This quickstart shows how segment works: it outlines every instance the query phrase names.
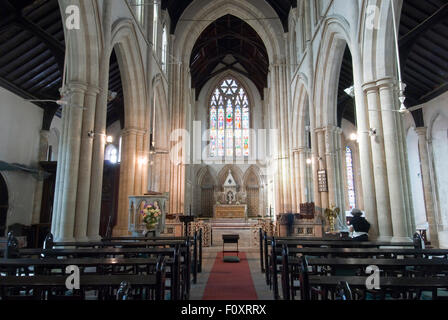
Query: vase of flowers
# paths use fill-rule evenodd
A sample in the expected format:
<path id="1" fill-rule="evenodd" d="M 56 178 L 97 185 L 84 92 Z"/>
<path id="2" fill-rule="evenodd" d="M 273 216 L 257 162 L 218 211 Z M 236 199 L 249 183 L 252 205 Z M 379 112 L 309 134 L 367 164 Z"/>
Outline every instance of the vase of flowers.
<path id="1" fill-rule="evenodd" d="M 145 230 L 143 231 L 144 235 L 148 232 L 151 231 L 155 230 L 156 226 L 158 223 L 161 215 L 161 211 L 159 207 L 157 205 L 148 203 L 149 204 L 145 204 L 145 205 L 141 211 L 141 212 L 143 219 L 142 219 L 144 224 Z"/>

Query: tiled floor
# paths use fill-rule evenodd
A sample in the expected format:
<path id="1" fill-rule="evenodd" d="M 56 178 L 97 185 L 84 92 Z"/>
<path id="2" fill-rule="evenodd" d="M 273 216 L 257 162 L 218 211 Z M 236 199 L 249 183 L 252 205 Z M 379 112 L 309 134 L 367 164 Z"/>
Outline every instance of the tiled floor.
<path id="1" fill-rule="evenodd" d="M 245 252 L 247 257 L 252 278 L 257 295 L 259 300 L 272 300 L 273 296 L 265 282 L 264 274 L 261 272 L 259 258 L 259 248 L 240 248 L 240 252 Z M 207 282 L 218 252 L 222 250 L 222 246 L 216 246 L 214 247 L 203 248 L 203 261 L 202 272 L 198 274 L 197 284 L 192 284 L 190 294 L 190 300 L 200 300 L 202 299 Z"/>

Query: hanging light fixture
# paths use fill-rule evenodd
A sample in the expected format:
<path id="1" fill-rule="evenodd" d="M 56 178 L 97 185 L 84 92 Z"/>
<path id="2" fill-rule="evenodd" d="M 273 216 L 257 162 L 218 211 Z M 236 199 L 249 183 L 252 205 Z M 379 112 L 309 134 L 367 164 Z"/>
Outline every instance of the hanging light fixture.
<path id="1" fill-rule="evenodd" d="M 404 102 L 406 98 L 404 94 L 404 91 L 406 87 L 402 80 L 401 73 L 401 68 L 399 52 L 398 35 L 396 23 L 394 0 L 391 0 L 391 4 L 393 23 L 395 42 L 395 47 L 398 71 L 399 89 L 399 96 L 400 106 L 399 111 L 400 113 L 404 113 L 408 111 L 404 103 Z"/>

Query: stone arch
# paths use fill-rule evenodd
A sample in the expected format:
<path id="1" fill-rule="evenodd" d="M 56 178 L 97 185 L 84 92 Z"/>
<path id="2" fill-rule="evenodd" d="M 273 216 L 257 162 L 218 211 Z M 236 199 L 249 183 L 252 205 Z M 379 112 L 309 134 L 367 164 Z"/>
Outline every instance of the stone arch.
<path id="1" fill-rule="evenodd" d="M 316 115 L 315 119 L 316 123 L 316 128 L 322 127 L 329 124 L 336 124 L 336 118 L 337 86 L 333 85 L 338 82 L 339 75 L 346 43 L 350 47 L 349 29 L 348 24 L 342 17 L 336 16 L 331 16 L 324 21 L 323 34 L 319 50 L 318 55 L 315 79 L 314 96 Z"/>
<path id="2" fill-rule="evenodd" d="M 334 15 L 328 17 L 324 22 L 322 39 L 318 54 L 316 69 L 314 90 L 315 116 L 315 128 L 320 128 L 329 125 L 337 125 L 337 110 L 336 106 L 337 100 L 337 85 L 339 77 L 344 52 L 347 44 L 351 52 L 350 28 L 348 22 L 342 17 Z"/>
<path id="3" fill-rule="evenodd" d="M 65 23 L 63 23 L 64 35 L 67 49 L 66 50 L 67 68 L 66 83 L 74 82 L 87 83 L 94 86 L 99 86 L 99 65 L 100 49 L 103 45 L 100 35 L 102 34 L 101 23 L 99 17 L 99 10 L 96 1 L 91 1 L 77 0 L 73 1 L 65 0 L 60 0 L 59 5 L 63 22 L 66 15 L 65 8 L 70 5 L 75 5 L 79 8 L 80 14 L 80 25 L 83 27 L 78 30 L 67 30 Z"/>
<path id="4" fill-rule="evenodd" d="M 216 186 L 216 180 L 214 177 L 210 167 L 208 166 L 204 166 L 198 171 L 197 175 L 196 180 L 197 185 L 201 186 L 205 185 L 209 185 Z"/>
<path id="5" fill-rule="evenodd" d="M 288 27 L 289 32 L 288 36 L 289 56 L 289 60 L 291 73 L 293 73 L 295 69 L 295 64 L 296 66 L 298 58 L 297 37 L 297 29 L 296 31 L 298 21 L 295 16 L 295 13 L 297 9 L 293 8 L 292 8 L 290 13 Z"/>
<path id="6" fill-rule="evenodd" d="M 292 126 L 293 130 L 292 143 L 293 148 L 304 147 L 308 145 L 307 139 L 309 138 L 305 134 L 307 124 L 309 127 L 309 99 L 308 92 L 305 80 L 299 79 L 296 84 L 294 92 L 292 99 L 293 117 L 292 121 L 293 125 Z"/>
<path id="7" fill-rule="evenodd" d="M 183 13 L 175 30 L 175 37 L 177 41 L 174 52 L 185 61 L 190 61 L 190 56 L 194 45 L 197 39 L 205 28 L 211 23 L 221 17 L 229 14 L 246 21 L 259 35 L 266 46 L 271 63 L 284 56 L 283 34 L 283 30 L 280 19 L 260 19 L 260 17 L 277 17 L 276 13 L 270 5 L 265 1 L 249 0 L 244 2 L 235 0 L 217 0 L 213 1 L 199 0 L 191 3 Z"/>
<path id="8" fill-rule="evenodd" d="M 373 81 L 387 77 L 396 77 L 396 60 L 394 32 L 391 5 L 391 1 L 386 1 L 366 0 L 363 5 L 361 19 L 364 23 L 360 25 L 364 28 L 359 31 L 362 37 L 364 82 L 368 82 Z M 373 13 L 368 9 L 373 7 L 378 8 L 374 22 L 374 27 L 370 27 L 369 16 Z M 400 0 L 395 8 L 398 25 L 401 9 L 401 4 Z"/>
<path id="9" fill-rule="evenodd" d="M 155 117 L 154 122 L 155 126 L 154 130 L 156 134 L 155 139 L 155 145 L 156 149 L 159 149 L 164 151 L 168 151 L 169 144 L 168 140 L 169 136 L 169 130 L 170 126 L 169 121 L 169 109 L 167 99 L 167 91 L 164 83 L 162 80 L 162 76 L 159 74 L 154 77 L 152 82 L 153 94 L 153 99 L 152 103 L 155 103 L 154 111 L 155 109 Z"/>
<path id="10" fill-rule="evenodd" d="M 123 88 L 125 116 L 125 128 L 143 128 L 147 127 L 148 116 L 146 111 L 147 103 L 147 94 L 143 60 L 141 53 L 142 52 L 139 44 L 134 23 L 128 19 L 119 19 L 113 24 L 112 28 L 111 45 L 115 50 L 122 80 Z"/>
<path id="11" fill-rule="evenodd" d="M 263 189 L 263 185 L 261 177 L 259 168 L 253 165 L 251 165 L 246 171 L 243 178 L 244 188 L 246 193 L 247 209 L 248 217 L 256 217 L 263 214 L 263 203 L 262 199 Z"/>
<path id="12" fill-rule="evenodd" d="M 203 217 L 213 217 L 213 208 L 215 201 L 214 192 L 216 188 L 216 182 L 213 176 L 209 166 L 204 166 L 198 171 L 197 178 L 197 186 L 199 187 L 200 197 L 200 210 L 199 215 Z"/>
<path id="13" fill-rule="evenodd" d="M 241 169 L 237 166 L 229 164 L 223 167 L 218 174 L 217 179 L 218 188 L 220 188 L 222 192 L 222 187 L 224 184 L 228 174 L 229 170 L 230 170 L 238 186 L 238 189 L 241 189 L 243 186 L 243 173 Z"/>

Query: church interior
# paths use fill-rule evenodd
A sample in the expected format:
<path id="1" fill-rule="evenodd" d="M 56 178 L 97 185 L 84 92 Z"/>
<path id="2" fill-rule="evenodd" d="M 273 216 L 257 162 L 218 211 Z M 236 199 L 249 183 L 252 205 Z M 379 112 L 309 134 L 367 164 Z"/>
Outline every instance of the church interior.
<path id="1" fill-rule="evenodd" d="M 440 0 L 0 0 L 0 300 L 448 300 L 448 28 L 448 2 Z"/>

